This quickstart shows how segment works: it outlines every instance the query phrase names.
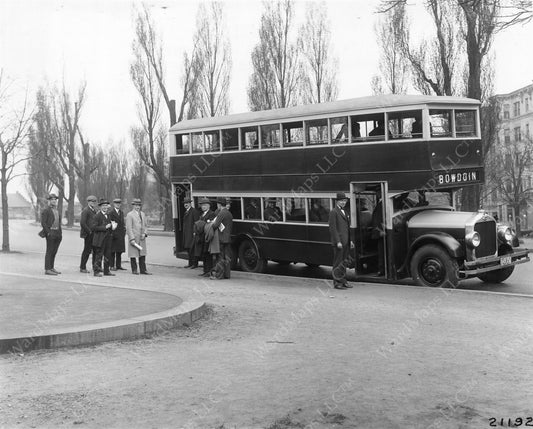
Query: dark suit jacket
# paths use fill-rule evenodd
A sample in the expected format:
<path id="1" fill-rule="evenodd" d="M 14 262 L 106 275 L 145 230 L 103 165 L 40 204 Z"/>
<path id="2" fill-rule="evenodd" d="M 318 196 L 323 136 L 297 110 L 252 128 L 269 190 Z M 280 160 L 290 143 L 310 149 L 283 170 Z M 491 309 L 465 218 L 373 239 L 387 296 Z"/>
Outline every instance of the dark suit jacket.
<path id="1" fill-rule="evenodd" d="M 88 205 L 82 211 L 80 219 L 80 237 L 85 238 L 92 234 L 92 229 L 93 219 L 96 214 L 96 210 L 93 211 Z"/>
<path id="2" fill-rule="evenodd" d="M 92 228 L 94 236 L 93 237 L 93 246 L 98 247 L 102 247 L 106 238 L 111 238 L 112 234 L 112 228 L 106 228 L 106 225 L 112 221 L 109 214 L 107 220 L 100 210 L 93 218 L 93 226 Z"/>
<path id="3" fill-rule="evenodd" d="M 345 216 L 340 210 L 337 205 L 329 214 L 329 227 L 332 245 L 336 246 L 339 241 L 343 246 L 343 247 L 348 245 L 350 240 L 349 233 L 349 215 L 346 209 L 344 209 Z"/>
<path id="4" fill-rule="evenodd" d="M 200 214 L 193 206 L 184 214 L 183 223 L 183 247 L 186 249 L 190 249 L 193 245 L 193 233 L 194 223 L 200 218 Z"/>
<path id="5" fill-rule="evenodd" d="M 115 208 L 111 208 L 109 214 L 109 218 L 117 223 L 117 228 L 112 231 L 113 243 L 112 248 L 112 252 L 125 252 L 125 237 L 126 233 L 125 222 L 125 216 L 123 211 L 121 209 L 117 212 Z"/>
<path id="6" fill-rule="evenodd" d="M 50 235 L 51 229 L 53 225 L 55 218 L 53 211 L 50 207 L 46 207 L 41 213 L 41 224 L 46 237 L 47 236 Z M 59 229 L 58 230 L 59 235 L 61 235 L 61 216 L 58 209 L 59 220 L 58 225 Z"/>
<path id="7" fill-rule="evenodd" d="M 222 208 L 215 219 L 213 223 L 213 228 L 219 230 L 219 240 L 221 244 L 226 244 L 231 243 L 231 233 L 232 229 L 233 217 L 230 211 L 225 208 Z M 223 231 L 220 231 L 220 224 L 224 225 Z"/>

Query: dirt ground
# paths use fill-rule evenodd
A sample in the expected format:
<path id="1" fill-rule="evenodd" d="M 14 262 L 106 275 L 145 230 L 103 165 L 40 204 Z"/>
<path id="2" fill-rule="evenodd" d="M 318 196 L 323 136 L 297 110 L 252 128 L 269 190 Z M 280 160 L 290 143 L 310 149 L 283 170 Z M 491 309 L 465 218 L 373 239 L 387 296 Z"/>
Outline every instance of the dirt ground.
<path id="1" fill-rule="evenodd" d="M 0 428 L 52 428 L 63 427 L 108 428 L 270 428 L 489 428 L 491 418 L 525 418 L 533 415 L 533 378 L 531 360 L 533 353 L 533 299 L 492 294 L 364 284 L 345 291 L 331 290 L 325 281 L 236 274 L 228 281 L 204 281 L 195 271 L 155 266 L 154 275 L 136 287 L 175 293 L 185 299 L 204 300 L 210 304 L 206 318 L 192 326 L 139 341 L 108 343 L 90 347 L 0 356 Z M 120 285 L 131 285 L 131 276 L 112 279 Z"/>

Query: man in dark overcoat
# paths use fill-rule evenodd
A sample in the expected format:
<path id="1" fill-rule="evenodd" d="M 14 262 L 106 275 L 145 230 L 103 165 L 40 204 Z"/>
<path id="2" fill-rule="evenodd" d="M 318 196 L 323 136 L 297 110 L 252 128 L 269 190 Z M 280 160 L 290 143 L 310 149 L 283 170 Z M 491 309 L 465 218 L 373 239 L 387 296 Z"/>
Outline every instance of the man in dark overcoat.
<path id="1" fill-rule="evenodd" d="M 41 212 L 41 221 L 42 231 L 38 234 L 46 239 L 45 268 L 45 275 L 55 275 L 62 274 L 54 268 L 55 262 L 55 257 L 62 239 L 61 219 L 60 214 L 57 208 L 58 198 L 56 194 L 51 193 L 47 198 L 48 202 L 48 207 Z"/>
<path id="2" fill-rule="evenodd" d="M 215 219 L 214 219 L 212 228 L 218 231 L 220 252 L 218 256 L 214 271 L 210 278 L 215 279 L 229 279 L 231 270 L 231 261 L 232 257 L 231 252 L 231 235 L 232 231 L 233 217 L 229 209 L 230 200 L 225 198 L 219 198 L 217 201 L 218 213 Z"/>
<path id="3" fill-rule="evenodd" d="M 200 215 L 198 211 L 192 206 L 192 202 L 191 198 L 184 198 L 184 205 L 185 211 L 183 219 L 183 236 L 183 245 L 184 249 L 188 251 L 188 264 L 183 268 L 188 268 L 195 269 L 198 265 L 198 261 L 194 253 L 194 223 L 199 219 Z"/>
<path id="4" fill-rule="evenodd" d="M 126 232 L 125 221 L 125 217 L 124 213 L 121 209 L 121 204 L 122 202 L 120 198 L 115 198 L 113 201 L 113 208 L 110 209 L 109 214 L 112 221 L 116 222 L 116 227 L 112 232 L 111 254 L 110 265 L 110 270 L 125 270 L 121 265 L 121 255 L 125 250 L 125 238 Z"/>
<path id="5" fill-rule="evenodd" d="M 102 271 L 104 276 L 115 276 L 110 272 L 111 244 L 112 238 L 113 224 L 109 214 L 108 213 L 110 205 L 107 199 L 101 198 L 98 205 L 99 205 L 100 211 L 93 217 L 93 229 L 94 262 L 93 266 L 94 276 L 102 277 Z M 103 261 L 103 271 L 102 268 L 102 259 Z"/>
<path id="6" fill-rule="evenodd" d="M 81 257 L 80 264 L 80 273 L 88 273 L 86 266 L 89 256 L 93 253 L 93 264 L 94 266 L 93 239 L 93 233 L 92 229 L 93 219 L 97 212 L 96 208 L 97 204 L 97 200 L 96 196 L 91 195 L 87 197 L 87 206 L 82 210 L 80 220 L 80 236 L 84 241 L 84 246 Z"/>
<path id="7" fill-rule="evenodd" d="M 345 208 L 347 201 L 345 193 L 337 193 L 335 208 L 329 213 L 329 227 L 331 239 L 331 243 L 333 247 L 333 262 L 332 273 L 334 288 L 339 289 L 351 288 L 346 279 L 346 267 L 348 263 L 350 248 L 354 248 L 354 244 L 350 239 L 350 224 L 349 213 Z"/>
<path id="8" fill-rule="evenodd" d="M 199 199 L 199 204 L 202 210 L 198 221 L 195 222 L 194 231 L 194 237 L 195 255 L 203 260 L 203 272 L 199 276 L 209 277 L 213 266 L 212 260 L 212 256 L 209 252 L 208 245 L 205 241 L 204 229 L 205 223 L 212 222 L 215 217 L 215 213 L 210 208 L 210 200 L 204 197 Z"/>

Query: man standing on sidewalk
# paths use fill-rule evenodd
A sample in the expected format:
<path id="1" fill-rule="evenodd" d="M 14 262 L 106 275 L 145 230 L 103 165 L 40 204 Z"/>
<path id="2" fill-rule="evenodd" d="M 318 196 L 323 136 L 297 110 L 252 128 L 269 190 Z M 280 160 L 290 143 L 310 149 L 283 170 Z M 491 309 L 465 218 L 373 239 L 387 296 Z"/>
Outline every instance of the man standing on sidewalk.
<path id="1" fill-rule="evenodd" d="M 45 271 L 45 275 L 57 275 L 61 273 L 54 268 L 55 262 L 55 257 L 62 239 L 61 220 L 59 212 L 57 208 L 58 202 L 58 198 L 56 194 L 51 193 L 47 198 L 48 202 L 48 207 L 41 212 L 41 219 L 42 231 L 38 234 L 46 238 Z"/>
<path id="2" fill-rule="evenodd" d="M 183 219 L 183 247 L 188 253 L 188 265 L 183 268 L 195 269 L 198 265 L 198 261 L 195 255 L 194 250 L 194 237 L 193 235 L 194 223 L 199 219 L 200 215 L 198 211 L 192 206 L 192 202 L 191 198 L 187 197 L 183 201 L 185 212 Z"/>
<path id="3" fill-rule="evenodd" d="M 346 267 L 348 263 L 349 249 L 355 247 L 349 236 L 349 228 L 350 224 L 349 215 L 345 208 L 347 201 L 345 193 L 337 193 L 336 202 L 336 207 L 329 213 L 329 227 L 333 249 L 333 262 L 332 273 L 334 288 L 339 289 L 351 288 L 346 279 Z"/>
<path id="4" fill-rule="evenodd" d="M 101 198 L 99 202 L 100 211 L 94 216 L 93 223 L 93 230 L 94 234 L 93 238 L 94 254 L 94 265 L 93 263 L 94 276 L 101 277 L 102 275 L 102 258 L 103 260 L 103 275 L 110 276 L 114 276 L 109 269 L 109 263 L 111 255 L 111 244 L 113 227 L 113 223 L 108 213 L 110 205 L 106 199 Z"/>
<path id="5" fill-rule="evenodd" d="M 93 230 L 92 232 L 93 219 L 96 214 L 96 205 L 97 201 L 96 196 L 91 195 L 87 197 L 87 207 L 83 209 L 80 219 L 80 236 L 84 241 L 84 246 L 81 257 L 80 266 L 80 273 L 88 273 L 86 266 L 89 256 L 93 253 L 92 262 L 94 266 L 93 239 Z"/>
<path id="6" fill-rule="evenodd" d="M 231 270 L 231 261 L 232 257 L 231 252 L 231 236 L 233 220 L 233 216 L 229 210 L 229 199 L 223 198 L 217 199 L 218 213 L 213 223 L 212 228 L 219 231 L 219 242 L 220 252 L 213 272 L 210 278 L 213 279 L 229 279 Z"/>
<path id="7" fill-rule="evenodd" d="M 110 269 L 113 270 L 126 270 L 121 267 L 121 255 L 125 250 L 125 234 L 126 234 L 124 213 L 121 209 L 121 199 L 116 197 L 113 201 L 113 207 L 110 211 L 110 219 L 117 223 L 117 226 L 112 234 L 111 254 Z"/>
<path id="8" fill-rule="evenodd" d="M 149 275 L 152 273 L 147 272 L 145 257 L 147 253 L 146 245 L 147 229 L 147 222 L 146 215 L 141 210 L 142 201 L 137 198 L 132 200 L 132 210 L 126 215 L 126 230 L 128 237 L 129 244 L 128 249 L 128 255 L 130 258 L 131 268 L 133 274 L 139 274 L 137 270 L 137 257 L 139 260 L 139 264 L 140 274 Z"/>

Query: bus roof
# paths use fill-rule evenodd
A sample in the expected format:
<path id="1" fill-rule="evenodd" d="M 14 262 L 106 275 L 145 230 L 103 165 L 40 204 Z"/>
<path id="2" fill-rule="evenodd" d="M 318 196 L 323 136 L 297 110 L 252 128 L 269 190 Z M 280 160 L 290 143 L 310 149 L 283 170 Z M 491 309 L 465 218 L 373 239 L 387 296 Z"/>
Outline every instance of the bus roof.
<path id="1" fill-rule="evenodd" d="M 221 127 L 266 121 L 284 120 L 317 115 L 327 115 L 350 111 L 377 109 L 428 104 L 452 104 L 476 106 L 481 103 L 477 100 L 469 98 L 448 96 L 408 95 L 389 94 L 391 95 L 370 96 L 322 103 L 303 105 L 285 108 L 241 113 L 224 116 L 210 117 L 181 121 L 171 127 L 170 132 L 216 127 Z"/>

